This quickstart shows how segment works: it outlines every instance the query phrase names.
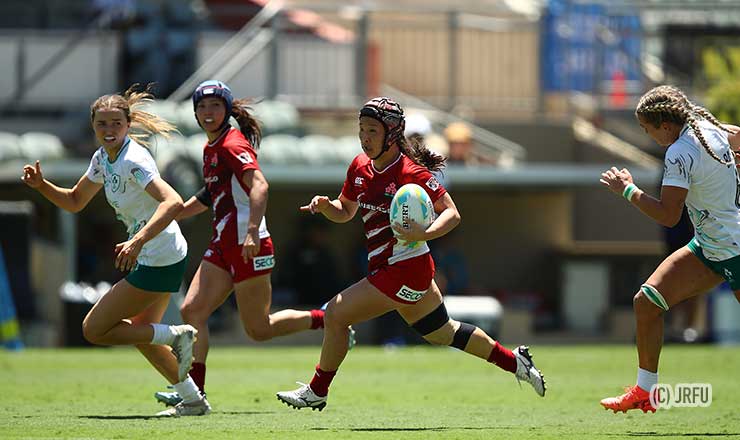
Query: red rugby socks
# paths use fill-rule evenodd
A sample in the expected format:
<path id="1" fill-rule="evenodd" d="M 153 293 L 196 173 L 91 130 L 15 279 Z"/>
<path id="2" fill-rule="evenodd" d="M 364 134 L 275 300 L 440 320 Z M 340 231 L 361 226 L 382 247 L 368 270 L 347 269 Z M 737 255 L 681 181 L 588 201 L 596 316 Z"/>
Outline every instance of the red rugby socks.
<path id="1" fill-rule="evenodd" d="M 314 375 L 310 383 L 310 387 L 317 396 L 323 397 L 328 394 L 328 389 L 331 383 L 337 372 L 337 370 L 331 371 L 324 371 L 319 368 L 319 365 L 316 365 L 316 370 Z"/>
<path id="2" fill-rule="evenodd" d="M 493 363 L 504 370 L 512 373 L 516 373 L 516 366 L 517 366 L 515 357 L 512 351 L 503 346 L 497 341 L 495 341 L 492 351 L 488 358 L 488 362 Z"/>
<path id="3" fill-rule="evenodd" d="M 202 393 L 205 393 L 204 386 L 205 383 L 206 367 L 205 363 L 193 362 L 189 373 L 191 377 Z"/>

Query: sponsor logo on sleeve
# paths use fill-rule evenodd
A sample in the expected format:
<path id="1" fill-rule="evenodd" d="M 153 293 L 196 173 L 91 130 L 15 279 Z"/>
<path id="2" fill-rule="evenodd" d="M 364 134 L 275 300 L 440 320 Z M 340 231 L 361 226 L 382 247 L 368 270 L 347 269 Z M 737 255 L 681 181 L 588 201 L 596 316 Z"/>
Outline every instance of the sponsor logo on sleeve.
<path id="1" fill-rule="evenodd" d="M 237 157 L 242 163 L 246 164 L 250 164 L 254 162 L 253 158 L 251 156 L 248 152 L 242 152 L 237 155 Z"/>
<path id="2" fill-rule="evenodd" d="M 358 176 L 358 177 L 355 178 L 354 183 L 357 186 L 362 186 L 363 184 L 363 178 Z"/>
<path id="3" fill-rule="evenodd" d="M 403 285 L 399 291 L 396 294 L 397 297 L 410 302 L 417 302 L 423 297 L 426 292 L 424 291 L 419 291 L 415 290 Z"/>
<path id="4" fill-rule="evenodd" d="M 143 170 L 137 167 L 131 169 L 131 173 L 136 180 L 141 183 L 144 181 L 145 177 Z"/>
<path id="5" fill-rule="evenodd" d="M 436 191 L 440 186 L 440 185 L 436 178 L 432 176 L 429 179 L 426 183 L 426 186 L 433 191 Z"/>
<path id="6" fill-rule="evenodd" d="M 270 269 L 274 267 L 275 263 L 274 259 L 274 255 L 268 255 L 266 256 L 262 256 L 253 258 L 253 266 L 255 271 L 260 271 Z"/>

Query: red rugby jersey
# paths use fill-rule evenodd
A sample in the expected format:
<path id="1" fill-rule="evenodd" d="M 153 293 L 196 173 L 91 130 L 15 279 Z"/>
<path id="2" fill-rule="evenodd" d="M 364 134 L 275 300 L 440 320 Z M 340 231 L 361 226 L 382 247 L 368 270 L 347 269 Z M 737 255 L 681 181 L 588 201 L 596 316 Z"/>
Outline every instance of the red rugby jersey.
<path id="1" fill-rule="evenodd" d="M 429 249 L 425 242 L 415 248 L 399 245 L 390 226 L 389 209 L 393 196 L 400 187 L 408 183 L 416 183 L 426 190 L 433 203 L 445 194 L 446 190 L 431 173 L 428 169 L 415 163 L 402 153 L 397 160 L 382 171 L 377 170 L 370 159 L 364 153 L 357 156 L 349 167 L 342 191 L 344 197 L 359 204 L 359 211 L 363 219 L 366 238 L 370 273 L 379 267 L 428 253 Z"/>
<path id="2" fill-rule="evenodd" d="M 240 131 L 232 127 L 212 143 L 206 143 L 203 156 L 203 173 L 206 186 L 211 197 L 213 213 L 212 225 L 213 231 L 211 242 L 226 247 L 242 245 L 246 237 L 250 212 L 250 188 L 245 185 L 241 179 L 245 171 L 252 169 L 260 169 L 254 149 Z M 264 216 L 259 229 L 260 238 L 270 237 Z"/>

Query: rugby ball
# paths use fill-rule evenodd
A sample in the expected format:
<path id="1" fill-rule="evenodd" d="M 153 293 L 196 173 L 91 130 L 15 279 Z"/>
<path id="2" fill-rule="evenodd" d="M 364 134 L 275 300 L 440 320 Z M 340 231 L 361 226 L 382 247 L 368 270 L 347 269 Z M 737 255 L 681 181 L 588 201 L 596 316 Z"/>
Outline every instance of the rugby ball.
<path id="1" fill-rule="evenodd" d="M 404 229 L 409 229 L 410 219 L 426 228 L 434 221 L 434 208 L 431 199 L 425 190 L 421 186 L 411 183 L 402 186 L 395 194 L 391 202 L 389 215 L 391 224 L 397 223 Z"/>

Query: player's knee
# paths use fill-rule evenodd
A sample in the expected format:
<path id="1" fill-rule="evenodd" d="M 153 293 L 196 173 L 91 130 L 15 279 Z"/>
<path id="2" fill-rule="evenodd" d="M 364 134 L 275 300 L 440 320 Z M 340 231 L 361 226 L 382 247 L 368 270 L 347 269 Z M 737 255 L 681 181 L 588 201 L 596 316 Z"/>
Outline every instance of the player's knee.
<path id="1" fill-rule="evenodd" d="M 82 324 L 82 333 L 85 340 L 92 344 L 101 345 L 102 332 L 100 331 L 91 319 L 85 318 Z"/>
<path id="2" fill-rule="evenodd" d="M 339 310 L 335 302 L 333 301 L 328 304 L 328 305 L 324 313 L 324 326 L 325 330 L 341 330 L 346 329 L 347 326 L 351 324 L 346 321 Z"/>
<path id="3" fill-rule="evenodd" d="M 636 314 L 643 314 L 650 309 L 651 304 L 640 290 L 633 297 L 633 309 Z"/>
<path id="4" fill-rule="evenodd" d="M 654 287 L 644 283 L 641 288 L 633 298 L 633 308 L 637 316 L 646 317 L 652 317 L 660 315 L 669 308 L 667 303 L 660 292 Z"/>
<path id="5" fill-rule="evenodd" d="M 428 342 L 435 345 L 450 345 L 450 341 L 452 341 L 454 336 L 455 331 L 454 327 L 456 322 L 452 320 L 448 320 L 448 322 L 441 327 L 435 331 L 422 337 Z"/>
<path id="6" fill-rule="evenodd" d="M 269 324 L 265 325 L 249 325 L 245 324 L 244 328 L 248 336 L 253 340 L 257 342 L 261 342 L 266 341 L 272 339 L 272 332 Z"/>
<path id="7" fill-rule="evenodd" d="M 187 323 L 191 323 L 203 321 L 208 319 L 208 316 L 204 316 L 203 312 L 193 303 L 188 302 L 184 302 L 180 307 L 180 311 L 183 321 Z"/>

